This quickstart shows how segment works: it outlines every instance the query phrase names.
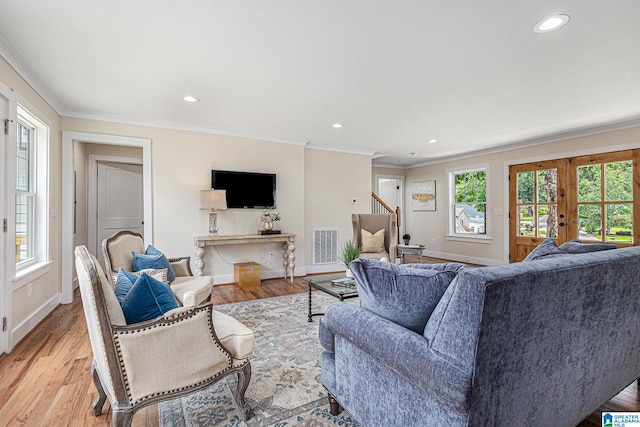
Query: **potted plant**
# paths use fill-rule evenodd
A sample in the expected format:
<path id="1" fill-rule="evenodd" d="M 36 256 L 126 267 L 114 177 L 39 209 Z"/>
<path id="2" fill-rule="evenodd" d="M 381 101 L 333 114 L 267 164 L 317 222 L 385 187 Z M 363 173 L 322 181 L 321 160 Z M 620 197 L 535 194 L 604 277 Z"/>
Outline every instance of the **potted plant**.
<path id="1" fill-rule="evenodd" d="M 262 211 L 260 218 L 260 222 L 262 222 L 264 230 L 272 230 L 273 228 L 273 222 L 276 222 L 281 220 L 281 214 L 277 212 L 271 212 L 266 209 Z"/>
<path id="2" fill-rule="evenodd" d="M 411 238 L 410 234 L 406 233 L 402 236 L 405 245 L 409 245 L 410 240 Z"/>
<path id="3" fill-rule="evenodd" d="M 350 262 L 360 257 L 360 248 L 356 245 L 350 240 L 347 240 L 344 245 L 340 258 L 340 260 L 344 263 L 347 268 L 346 273 L 347 277 L 353 277 L 353 276 L 349 267 Z"/>

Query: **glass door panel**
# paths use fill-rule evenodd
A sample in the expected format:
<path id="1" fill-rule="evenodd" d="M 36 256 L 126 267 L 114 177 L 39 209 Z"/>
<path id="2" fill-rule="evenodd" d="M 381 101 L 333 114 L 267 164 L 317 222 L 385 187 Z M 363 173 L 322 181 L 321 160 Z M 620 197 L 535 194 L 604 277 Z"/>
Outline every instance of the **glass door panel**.
<path id="1" fill-rule="evenodd" d="M 512 262 L 521 260 L 536 246 L 543 240 L 548 237 L 558 240 L 566 235 L 564 202 L 561 209 L 558 203 L 564 196 L 564 162 L 554 160 L 510 167 L 510 210 L 511 214 L 510 233 L 510 258 Z"/>
<path id="2" fill-rule="evenodd" d="M 577 190 L 577 209 L 579 221 L 577 225 L 577 231 L 578 237 L 587 241 L 597 241 L 633 245 L 633 160 L 627 160 L 608 162 L 604 161 L 596 162 L 597 159 L 589 159 L 593 163 L 576 167 Z"/>

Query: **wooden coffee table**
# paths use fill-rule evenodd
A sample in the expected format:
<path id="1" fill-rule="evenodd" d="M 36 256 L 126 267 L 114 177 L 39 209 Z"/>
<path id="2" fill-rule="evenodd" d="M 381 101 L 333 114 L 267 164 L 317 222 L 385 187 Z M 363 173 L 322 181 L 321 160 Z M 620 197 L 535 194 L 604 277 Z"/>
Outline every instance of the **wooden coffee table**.
<path id="1" fill-rule="evenodd" d="M 312 322 L 312 317 L 324 315 L 324 313 L 312 313 L 312 289 L 316 289 L 334 297 L 342 301 L 349 298 L 353 298 L 358 296 L 357 287 L 350 288 L 352 287 L 337 286 L 331 283 L 332 280 L 343 278 L 345 277 L 345 273 L 335 273 L 333 274 L 328 274 L 308 276 L 303 279 L 308 283 L 308 322 Z"/>

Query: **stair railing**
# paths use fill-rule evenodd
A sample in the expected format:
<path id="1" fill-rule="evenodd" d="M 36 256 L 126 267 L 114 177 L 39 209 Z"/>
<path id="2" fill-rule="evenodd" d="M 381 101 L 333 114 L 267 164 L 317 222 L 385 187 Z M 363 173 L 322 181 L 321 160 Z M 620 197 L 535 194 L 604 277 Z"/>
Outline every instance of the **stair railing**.
<path id="1" fill-rule="evenodd" d="M 372 213 L 377 214 L 382 214 L 395 213 L 397 222 L 397 243 L 400 244 L 400 231 L 401 221 L 400 208 L 396 206 L 395 210 L 388 206 L 379 196 L 372 192 L 372 201 L 371 199 L 372 207 Z"/>

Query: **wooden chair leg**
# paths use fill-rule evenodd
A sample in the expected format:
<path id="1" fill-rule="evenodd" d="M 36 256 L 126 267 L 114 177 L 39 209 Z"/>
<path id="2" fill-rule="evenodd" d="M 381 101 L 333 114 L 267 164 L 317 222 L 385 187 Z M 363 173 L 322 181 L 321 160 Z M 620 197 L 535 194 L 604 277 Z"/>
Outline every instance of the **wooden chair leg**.
<path id="1" fill-rule="evenodd" d="M 330 414 L 333 416 L 337 416 L 341 411 L 340 405 L 332 394 L 328 394 L 330 409 Z"/>
<path id="2" fill-rule="evenodd" d="M 248 421 L 251 417 L 251 409 L 249 405 L 245 402 L 245 392 L 249 384 L 251 377 L 251 365 L 249 361 L 237 374 L 238 380 L 236 391 L 234 397 L 238 406 L 242 413 L 243 419 L 244 421 Z"/>
<path id="3" fill-rule="evenodd" d="M 132 409 L 122 411 L 112 410 L 112 425 L 115 427 L 129 427 L 131 426 L 134 413 Z"/>
<path id="4" fill-rule="evenodd" d="M 104 390 L 96 368 L 96 363 L 93 359 L 91 366 L 91 373 L 94 384 L 98 392 L 98 396 L 92 403 L 92 409 L 94 416 L 98 417 L 102 414 L 102 410 L 105 402 L 107 398 L 106 394 Z"/>

